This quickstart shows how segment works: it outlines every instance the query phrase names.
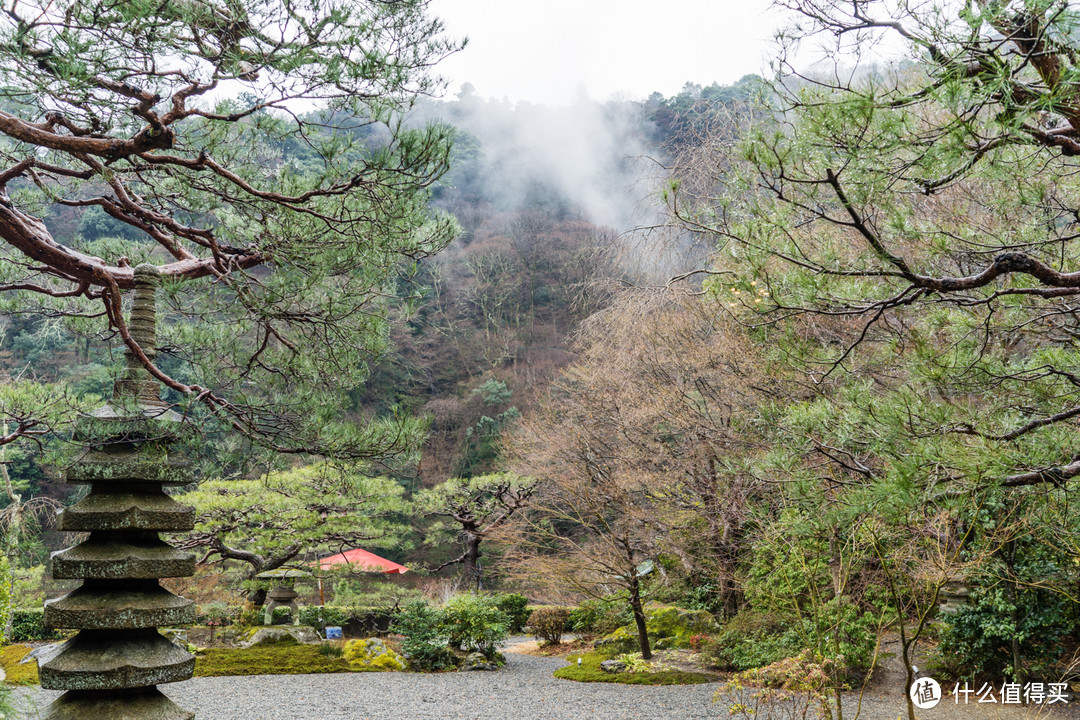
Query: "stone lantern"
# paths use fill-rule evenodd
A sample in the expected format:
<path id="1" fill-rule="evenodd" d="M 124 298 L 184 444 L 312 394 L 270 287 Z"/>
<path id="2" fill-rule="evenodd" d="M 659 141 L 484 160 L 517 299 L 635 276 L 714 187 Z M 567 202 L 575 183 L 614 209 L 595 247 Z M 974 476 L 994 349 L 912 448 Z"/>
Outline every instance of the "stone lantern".
<path id="1" fill-rule="evenodd" d="M 966 582 L 962 579 L 954 579 L 943 584 L 939 590 L 938 597 L 938 614 L 944 618 L 954 614 L 969 603 L 970 589 Z"/>
<path id="2" fill-rule="evenodd" d="M 41 687 L 67 691 L 43 711 L 45 720 L 192 720 L 195 714 L 182 709 L 157 690 L 158 684 L 190 679 L 196 658 L 158 633 L 157 626 L 191 624 L 196 617 L 193 603 L 160 587 L 159 578 L 192 576 L 195 556 L 172 547 L 159 538 L 159 532 L 187 531 L 194 527 L 194 509 L 174 501 L 162 488 L 189 484 L 193 479 L 190 467 L 169 448 L 184 427 L 180 416 L 160 400 L 160 385 L 128 350 L 125 376 L 115 383 L 112 402 L 77 421 L 75 438 L 85 444 L 84 452 L 66 469 L 66 482 L 89 486 L 88 496 L 61 513 L 58 528 L 65 531 L 90 533 L 82 543 L 53 554 L 50 568 L 55 579 L 81 579 L 83 584 L 66 596 L 46 602 L 43 620 L 48 627 L 79 629 L 78 634 L 38 659 Z M 160 274 L 152 264 L 135 267 L 135 295 L 129 325 L 130 335 L 152 361 L 155 354 L 155 288 Z"/>
<path id="3" fill-rule="evenodd" d="M 290 608 L 294 625 L 299 624 L 299 609 L 295 600 L 299 596 L 294 587 L 294 583 L 297 578 L 303 578 L 312 577 L 311 573 L 305 571 L 292 569 L 277 569 L 259 573 L 255 577 L 262 580 L 277 581 L 277 586 L 271 589 L 267 594 L 269 601 L 266 605 L 264 612 L 264 625 L 273 625 L 273 611 L 279 607 L 286 607 Z"/>

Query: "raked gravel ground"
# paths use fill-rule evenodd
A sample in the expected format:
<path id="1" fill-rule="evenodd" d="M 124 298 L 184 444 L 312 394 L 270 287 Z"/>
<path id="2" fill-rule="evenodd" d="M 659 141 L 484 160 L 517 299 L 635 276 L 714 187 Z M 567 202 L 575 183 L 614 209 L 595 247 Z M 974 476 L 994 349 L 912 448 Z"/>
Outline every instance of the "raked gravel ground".
<path id="1" fill-rule="evenodd" d="M 361 673 L 199 678 L 160 687 L 179 705 L 195 712 L 198 720 L 565 720 L 653 718 L 716 718 L 719 713 L 712 700 L 716 684 L 675 687 L 650 687 L 609 684 L 584 684 L 554 679 L 552 672 L 566 664 L 564 660 L 507 653 L 507 665 L 496 672 L 459 672 L 432 674 L 396 673 Z M 29 695 L 41 708 L 60 693 L 35 689 Z"/>
<path id="2" fill-rule="evenodd" d="M 508 665 L 497 672 L 464 672 L 435 674 L 373 673 L 198 678 L 160 688 L 181 706 L 195 712 L 198 720 L 621 720 L 639 719 L 688 720 L 725 718 L 724 704 L 712 701 L 719 684 L 661 687 L 577 683 L 553 678 L 552 672 L 567 663 L 559 659 L 507 653 Z M 946 702 L 937 708 L 919 713 L 920 720 L 947 720 L 995 718 L 1014 720 L 1037 715 L 1018 707 L 956 707 Z M 864 697 L 859 720 L 894 720 L 906 714 L 903 699 L 878 693 Z M 27 703 L 41 709 L 60 693 L 36 689 L 20 690 Z M 1077 717 L 1078 704 L 1050 715 L 1055 720 Z M 845 705 L 845 720 L 855 717 L 854 696 Z M 39 714 L 32 708 L 22 717 L 35 718 Z"/>

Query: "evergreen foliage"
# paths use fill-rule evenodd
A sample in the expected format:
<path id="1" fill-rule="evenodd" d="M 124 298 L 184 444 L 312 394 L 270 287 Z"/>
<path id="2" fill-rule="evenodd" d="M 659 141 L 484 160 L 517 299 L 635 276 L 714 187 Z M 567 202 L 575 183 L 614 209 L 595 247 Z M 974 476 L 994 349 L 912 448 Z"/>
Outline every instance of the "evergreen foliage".
<path id="1" fill-rule="evenodd" d="M 428 189 L 446 170 L 452 133 L 446 126 L 405 127 L 401 120 L 417 96 L 440 88 L 428 67 L 460 45 L 441 37 L 441 22 L 427 18 L 424 0 L 389 3 L 271 1 L 214 5 L 199 2 L 163 4 L 140 0 L 112 5 L 44 2 L 19 4 L 0 31 L 4 168 L 0 176 L 10 201 L 1 212 L 0 307 L 70 318 L 69 329 L 101 333 L 113 330 L 130 347 L 120 294 L 132 285 L 132 266 L 144 261 L 158 265 L 164 279 L 158 307 L 168 317 L 157 338 L 166 355 L 156 367 L 139 348 L 132 348 L 204 431 L 217 422 L 265 449 L 357 459 L 395 455 L 416 446 L 419 429 L 390 414 L 363 423 L 342 419 L 342 392 L 363 383 L 369 363 L 387 347 L 383 302 L 400 270 L 443 247 L 456 233 L 454 222 L 427 209 Z M 60 246 L 40 218 L 52 208 L 79 213 L 82 232 Z M 246 89 L 221 96 L 219 85 Z"/>
<path id="2" fill-rule="evenodd" d="M 453 665 L 454 657 L 447 644 L 449 639 L 442 622 L 442 614 L 439 610 L 432 608 L 422 601 L 417 601 L 406 606 L 396 617 L 393 626 L 394 630 L 404 636 L 402 643 L 402 651 L 409 661 L 410 667 L 430 671 L 445 669 Z"/>
<path id="3" fill-rule="evenodd" d="M 252 580 L 257 573 L 279 568 L 304 554 L 363 544 L 376 547 L 393 547 L 402 543 L 405 527 L 399 515 L 406 510 L 403 487 L 389 478 L 368 476 L 354 470 L 344 470 L 324 462 L 249 480 L 207 480 L 183 496 L 183 501 L 196 507 L 195 530 L 179 538 L 177 543 L 186 548 L 200 547 L 224 560 L 239 560 L 247 565 L 251 596 L 260 602 L 265 589 L 257 587 Z"/>

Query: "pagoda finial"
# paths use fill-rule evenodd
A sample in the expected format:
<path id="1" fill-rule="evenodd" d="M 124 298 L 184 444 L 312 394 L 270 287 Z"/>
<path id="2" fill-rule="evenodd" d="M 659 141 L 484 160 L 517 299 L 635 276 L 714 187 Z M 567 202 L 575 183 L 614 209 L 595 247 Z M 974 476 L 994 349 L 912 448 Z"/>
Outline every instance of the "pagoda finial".
<path id="1" fill-rule="evenodd" d="M 141 349 L 144 355 L 152 362 L 156 356 L 156 290 L 160 277 L 160 271 L 153 264 L 143 263 L 134 268 L 134 282 L 135 288 L 128 327 L 131 338 Z M 126 369 L 124 377 L 114 384 L 114 401 L 135 400 L 141 405 L 165 406 L 160 397 L 161 387 L 158 381 L 151 376 L 140 360 L 129 348 L 125 354 Z"/>

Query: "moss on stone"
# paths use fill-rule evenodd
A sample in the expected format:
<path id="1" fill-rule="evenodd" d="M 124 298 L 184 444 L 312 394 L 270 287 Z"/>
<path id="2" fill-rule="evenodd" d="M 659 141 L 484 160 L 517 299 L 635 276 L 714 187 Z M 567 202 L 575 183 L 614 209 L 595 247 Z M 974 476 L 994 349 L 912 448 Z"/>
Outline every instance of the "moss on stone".
<path id="1" fill-rule="evenodd" d="M 685 609 L 652 603 L 646 609 L 646 626 L 651 644 L 658 649 L 686 648 L 690 646 L 690 638 L 696 635 L 716 632 L 719 626 L 714 617 L 706 611 Z M 635 625 L 628 625 L 617 629 L 596 643 L 596 647 L 610 653 L 633 652 L 639 650 L 639 642 Z"/>
<path id="2" fill-rule="evenodd" d="M 20 664 L 21 660 L 33 650 L 27 645 L 16 644 L 0 648 L 0 666 L 5 674 L 5 683 L 13 685 L 33 685 L 39 683 L 37 663 L 33 660 Z"/>
<path id="3" fill-rule="evenodd" d="M 406 662 L 404 658 L 382 640 L 377 638 L 370 639 L 357 639 L 346 642 L 344 648 L 344 657 L 353 668 L 360 670 L 405 671 Z"/>

